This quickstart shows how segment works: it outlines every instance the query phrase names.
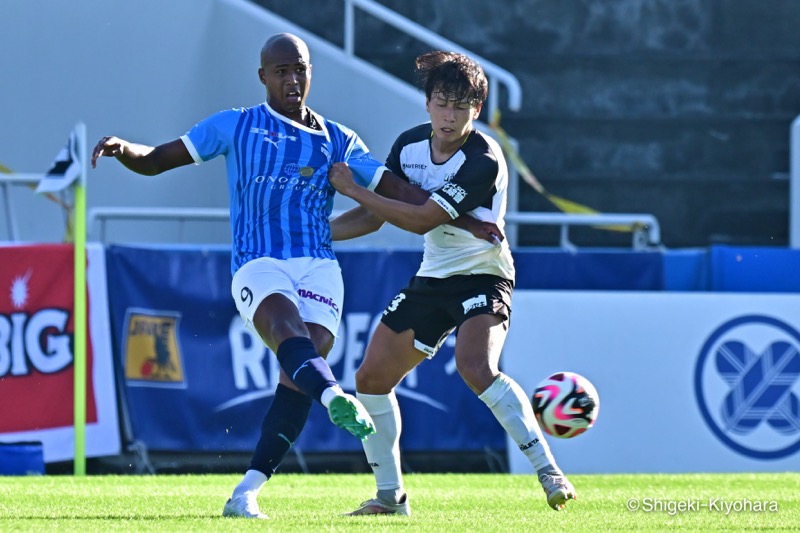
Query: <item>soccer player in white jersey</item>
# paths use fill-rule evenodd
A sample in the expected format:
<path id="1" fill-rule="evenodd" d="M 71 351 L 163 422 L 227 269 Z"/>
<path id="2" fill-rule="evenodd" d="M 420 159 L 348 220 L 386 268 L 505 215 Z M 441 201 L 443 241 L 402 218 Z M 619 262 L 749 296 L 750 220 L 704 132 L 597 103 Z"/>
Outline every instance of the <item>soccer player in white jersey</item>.
<path id="1" fill-rule="evenodd" d="M 339 327 L 343 297 L 341 272 L 332 250 L 329 221 L 335 192 L 326 176 L 332 162 L 346 162 L 354 171 L 360 185 L 395 198 L 421 202 L 428 198 L 425 192 L 402 181 L 374 158 L 354 131 L 312 112 L 305 104 L 310 87 L 311 67 L 307 44 L 292 34 L 276 34 L 268 39 L 261 50 L 258 77 L 266 89 L 266 102 L 253 107 L 232 109 L 211 115 L 178 139 L 154 147 L 132 143 L 114 136 L 102 137 L 92 152 L 93 169 L 99 157 L 114 157 L 133 172 L 153 176 L 174 168 L 225 156 L 230 201 L 232 241 L 232 296 L 244 321 L 277 356 L 281 368 L 279 384 L 261 426 L 261 434 L 247 471 L 222 510 L 225 516 L 268 518 L 259 510 L 256 498 L 304 427 L 314 399 L 326 407 L 333 423 L 363 440 L 375 431 L 371 418 L 357 399 L 341 390 L 324 358 L 328 355 Z M 470 217 L 462 217 L 456 223 L 486 240 L 499 229 Z"/>
<path id="2" fill-rule="evenodd" d="M 528 396 L 513 379 L 499 371 L 499 360 L 509 325 L 515 272 L 511 254 L 506 241 L 489 244 L 465 231 L 444 224 L 466 213 L 503 229 L 507 193 L 507 165 L 496 141 L 473 128 L 488 92 L 486 78 L 481 66 L 464 55 L 434 50 L 417 58 L 416 66 L 431 121 L 400 134 L 386 162 L 390 171 L 431 193 L 428 201 L 418 206 L 378 196 L 355 181 L 347 163 L 335 163 L 327 177 L 339 192 L 357 201 L 361 205 L 331 223 L 334 240 L 350 238 L 374 230 L 385 221 L 424 236 L 423 262 L 414 278 L 389 304 L 367 347 L 366 355 L 356 374 L 357 397 L 372 416 L 377 433 L 362 444 L 376 478 L 378 493 L 350 515 L 389 514 L 410 515 L 410 505 L 402 481 L 399 445 L 401 420 L 394 388 L 422 360 L 433 357 L 447 336 L 457 327 L 455 354 L 457 368 L 464 381 L 486 405 L 534 466 L 550 507 L 559 511 L 568 499 L 576 498 L 574 488 L 559 469 L 538 426 Z"/>

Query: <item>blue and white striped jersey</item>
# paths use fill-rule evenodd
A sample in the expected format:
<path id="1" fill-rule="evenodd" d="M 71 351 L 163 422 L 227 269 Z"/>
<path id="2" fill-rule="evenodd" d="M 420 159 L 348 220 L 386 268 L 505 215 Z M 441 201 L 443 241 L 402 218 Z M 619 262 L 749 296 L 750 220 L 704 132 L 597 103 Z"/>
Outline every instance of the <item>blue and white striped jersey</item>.
<path id="1" fill-rule="evenodd" d="M 232 273 L 250 260 L 261 257 L 284 259 L 295 257 L 314 257 L 335 259 L 332 248 L 329 221 L 335 191 L 327 179 L 328 168 L 334 162 L 347 162 L 359 184 L 373 191 L 387 168 L 374 158 L 357 134 L 345 126 L 312 114 L 321 130 L 312 129 L 278 114 L 265 102 L 258 106 L 221 111 L 201 121 L 181 138 L 197 164 L 221 155 L 226 157 L 232 233 Z"/>

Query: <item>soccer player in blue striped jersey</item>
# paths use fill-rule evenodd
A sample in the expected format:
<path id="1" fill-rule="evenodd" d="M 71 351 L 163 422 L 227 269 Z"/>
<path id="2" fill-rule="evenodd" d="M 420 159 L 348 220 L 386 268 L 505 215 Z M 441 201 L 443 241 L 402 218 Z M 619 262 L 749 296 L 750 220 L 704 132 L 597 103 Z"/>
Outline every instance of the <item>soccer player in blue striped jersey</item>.
<path id="1" fill-rule="evenodd" d="M 355 132 L 312 111 L 304 104 L 310 88 L 311 70 L 309 51 L 304 42 L 292 34 L 278 34 L 268 38 L 261 51 L 259 77 L 267 92 L 267 102 L 253 107 L 221 111 L 198 123 L 180 138 L 154 147 L 134 143 L 112 136 L 103 137 L 94 148 L 91 161 L 93 169 L 100 157 L 114 157 L 131 171 L 152 176 L 177 167 L 207 161 L 223 154 L 226 160 L 231 216 L 232 258 L 232 296 L 247 327 L 255 331 L 278 358 L 281 369 L 279 383 L 261 427 L 261 434 L 246 474 L 224 506 L 223 515 L 253 518 L 268 518 L 258 508 L 256 497 L 303 429 L 314 399 L 326 407 L 333 423 L 363 440 L 375 430 L 372 419 L 357 399 L 341 390 L 324 358 L 331 349 L 339 325 L 343 296 L 341 272 L 332 250 L 329 220 L 335 191 L 326 178 L 331 164 L 345 161 L 354 172 L 359 185 L 383 195 L 421 205 L 429 194 L 401 180 L 375 159 Z M 456 222 L 483 239 L 497 228 L 464 216 Z"/>

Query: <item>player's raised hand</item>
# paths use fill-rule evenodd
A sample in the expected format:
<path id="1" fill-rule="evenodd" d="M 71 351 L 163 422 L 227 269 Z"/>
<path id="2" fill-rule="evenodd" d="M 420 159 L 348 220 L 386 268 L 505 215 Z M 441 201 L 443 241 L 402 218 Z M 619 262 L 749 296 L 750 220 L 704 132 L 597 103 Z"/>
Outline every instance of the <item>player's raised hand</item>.
<path id="1" fill-rule="evenodd" d="M 352 171 L 346 163 L 338 162 L 332 165 L 328 171 L 328 179 L 332 186 L 340 193 L 349 197 L 353 195 L 350 191 L 359 186 L 353 180 Z"/>
<path id="2" fill-rule="evenodd" d="M 104 136 L 97 144 L 92 151 L 91 164 L 92 168 L 96 168 L 96 162 L 99 157 L 107 156 L 108 157 L 115 157 L 123 153 L 123 140 L 113 136 Z"/>

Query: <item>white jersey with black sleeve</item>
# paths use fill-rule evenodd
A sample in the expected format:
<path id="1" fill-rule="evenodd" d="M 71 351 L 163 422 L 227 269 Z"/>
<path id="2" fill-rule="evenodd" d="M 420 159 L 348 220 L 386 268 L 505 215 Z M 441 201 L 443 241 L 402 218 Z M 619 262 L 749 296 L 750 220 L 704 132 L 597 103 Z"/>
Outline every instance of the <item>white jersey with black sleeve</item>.
<path id="1" fill-rule="evenodd" d="M 443 163 L 433 163 L 431 155 L 432 128 L 430 123 L 425 123 L 404 132 L 396 139 L 385 165 L 394 173 L 413 184 L 431 192 L 431 198 L 454 219 L 466 212 L 480 220 L 494 222 L 502 231 L 507 204 L 508 171 L 501 149 L 496 140 L 474 129 L 458 151 Z M 513 259 L 506 241 L 497 246 L 475 237 L 471 233 L 448 224 L 443 224 L 427 232 L 424 237 L 424 257 L 416 275 L 443 279 L 455 275 L 490 274 L 514 281 Z"/>

